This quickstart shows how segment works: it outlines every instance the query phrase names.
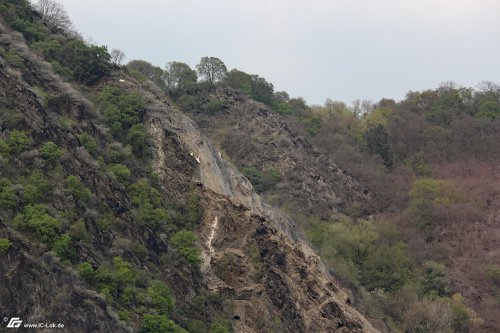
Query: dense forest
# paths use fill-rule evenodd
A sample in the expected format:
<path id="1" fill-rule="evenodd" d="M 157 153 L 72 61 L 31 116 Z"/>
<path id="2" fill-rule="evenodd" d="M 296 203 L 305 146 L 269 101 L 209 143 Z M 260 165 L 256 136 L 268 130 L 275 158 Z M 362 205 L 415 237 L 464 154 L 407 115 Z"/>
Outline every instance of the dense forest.
<path id="1" fill-rule="evenodd" d="M 187 276 L 198 276 L 203 258 L 196 231 L 203 214 L 201 189 L 191 184 L 183 190 L 162 188 L 152 162 L 154 140 L 146 129 L 146 97 L 111 82 L 111 78 L 126 77 L 172 101 L 203 128 L 212 128 L 211 137 L 223 156 L 240 169 L 263 199 L 294 218 L 296 229 L 318 253 L 330 271 L 350 293 L 351 302 L 382 332 L 490 332 L 500 329 L 500 268 L 499 259 L 500 207 L 500 84 L 482 81 L 476 88 L 462 87 L 449 81 L 432 90 L 408 92 L 404 100 L 356 101 L 350 104 L 327 99 L 324 105 L 308 105 L 304 99 L 291 97 L 285 91 L 277 91 L 265 78 L 236 69 L 228 70 L 220 58 L 204 56 L 194 70 L 184 62 L 172 61 L 162 68 L 140 59 L 123 64 L 124 53 L 82 41 L 63 9 L 53 1 L 40 1 L 36 10 L 26 1 L 0 0 L 1 23 L 19 34 L 32 50 L 5 46 L 16 41 L 0 40 L 0 66 L 12 68 L 27 81 L 41 82 L 26 59 L 38 56 L 48 62 L 58 79 L 33 91 L 56 131 L 50 138 L 32 129 L 16 106 L 15 87 L 4 88 L 0 104 L 0 222 L 27 235 L 29 241 L 53 253 L 117 310 L 119 317 L 142 332 L 232 332 L 220 295 L 205 293 L 186 303 L 174 300 L 177 292 L 161 280 L 162 273 L 154 265 L 185 266 Z M 234 104 L 250 101 L 269 111 L 360 184 L 363 200 L 355 197 L 341 201 L 333 211 L 315 203 L 305 208 L 286 198 L 290 179 L 279 166 L 254 162 L 268 139 L 243 126 L 229 126 L 220 119 L 234 117 Z M 143 227 L 148 230 L 149 241 L 157 234 L 165 235 L 171 250 L 161 255 L 164 244 L 138 241 L 123 243 L 123 250 L 112 250 L 100 259 L 95 257 L 115 233 L 133 234 Z M 80 94 L 93 103 L 90 121 L 80 124 L 71 116 L 72 101 L 53 92 L 59 88 L 78 99 Z M 8 256 L 18 245 L 2 233 L 0 239 L 0 255 Z M 73 160 L 73 154 L 95 168 L 95 175 Z M 109 182 L 109 192 L 96 193 L 91 187 Z M 115 202 L 126 202 L 130 208 L 120 214 Z M 126 230 L 131 220 L 137 229 Z M 77 133 L 69 139 L 63 139 L 68 132 Z"/>

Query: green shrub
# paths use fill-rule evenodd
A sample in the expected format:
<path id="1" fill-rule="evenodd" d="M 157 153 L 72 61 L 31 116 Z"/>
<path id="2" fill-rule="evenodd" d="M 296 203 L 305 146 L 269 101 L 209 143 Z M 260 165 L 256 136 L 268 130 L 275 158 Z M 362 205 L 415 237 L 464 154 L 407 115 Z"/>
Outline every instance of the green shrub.
<path id="1" fill-rule="evenodd" d="M 418 152 L 409 156 L 405 159 L 405 164 L 413 170 L 418 175 L 424 177 L 430 177 L 432 174 L 431 168 L 429 166 L 426 161 L 425 156 L 422 152 Z"/>
<path id="2" fill-rule="evenodd" d="M 155 207 L 160 206 L 161 202 L 161 197 L 159 192 L 154 188 L 150 186 L 147 180 L 141 179 L 129 187 L 129 191 L 132 198 L 132 203 L 137 206 L 140 206 L 146 203 L 149 203 Z"/>
<path id="3" fill-rule="evenodd" d="M 200 202 L 201 199 L 199 195 L 195 193 L 193 193 L 190 198 L 190 200 L 187 207 L 188 209 L 186 216 L 190 225 L 193 225 L 199 222 L 202 217 L 203 213 L 203 207 Z"/>
<path id="4" fill-rule="evenodd" d="M 0 2 L 0 7 L 3 17 L 9 25 L 13 26 L 15 21 L 27 21 L 31 20 L 32 16 L 32 7 L 29 1 L 25 0 L 11 1 L 13 0 L 4 0 Z"/>
<path id="5" fill-rule="evenodd" d="M 243 173 L 249 180 L 252 184 L 257 192 L 257 193 L 261 193 L 271 189 L 275 187 L 277 183 L 281 180 L 282 177 L 279 171 L 272 169 L 261 171 L 255 168 L 243 168 Z"/>
<path id="6" fill-rule="evenodd" d="M 130 312 L 127 310 L 121 310 L 116 313 L 118 313 L 118 317 L 123 321 L 128 322 L 130 321 Z"/>
<path id="7" fill-rule="evenodd" d="M 95 272 L 91 264 L 87 262 L 84 262 L 78 266 L 78 270 L 80 275 L 83 279 L 89 283 L 93 283 L 95 280 Z"/>
<path id="8" fill-rule="evenodd" d="M 131 173 L 127 166 L 122 164 L 111 164 L 110 166 L 109 164 L 109 169 L 117 178 L 121 183 L 126 183 L 130 180 L 131 174 Z"/>
<path id="9" fill-rule="evenodd" d="M 12 184 L 9 180 L 5 178 L 1 178 L 0 181 L 0 207 L 7 209 L 12 209 L 16 207 L 18 200 L 18 198 L 15 192 L 12 188 Z"/>
<path id="10" fill-rule="evenodd" d="M 90 202 L 91 198 L 91 194 L 90 190 L 75 176 L 71 175 L 66 178 L 66 185 L 68 189 L 72 192 L 72 194 L 79 203 L 83 205 L 88 205 Z"/>
<path id="11" fill-rule="evenodd" d="M 217 112 L 228 108 L 228 106 L 227 102 L 223 101 L 214 100 L 209 102 L 208 102 L 205 107 L 209 114 L 213 114 Z"/>
<path id="12" fill-rule="evenodd" d="M 409 207 L 414 217 L 414 221 L 423 227 L 433 226 L 435 218 L 435 208 L 440 205 L 448 205 L 457 202 L 460 198 L 460 194 L 455 186 L 452 182 L 445 180 L 426 178 L 422 178 L 416 180 L 413 184 L 409 193 Z"/>
<path id="13" fill-rule="evenodd" d="M 34 50 L 40 53 L 47 59 L 53 59 L 57 57 L 61 48 L 61 45 L 59 41 L 53 38 L 50 38 L 50 39 L 38 41 L 33 43 L 31 46 Z"/>
<path id="14" fill-rule="evenodd" d="M 62 151 L 54 142 L 48 141 L 41 147 L 40 152 L 43 158 L 44 158 L 49 161 L 54 162 L 58 161 L 62 155 Z"/>
<path id="15" fill-rule="evenodd" d="M 23 8 L 23 13 L 19 15 L 20 12 L 18 10 L 17 3 L 16 5 L 17 17 L 13 18 L 10 23 L 12 27 L 16 30 L 21 32 L 24 36 L 28 43 L 32 43 L 46 39 L 47 39 L 48 35 L 48 29 L 42 24 L 34 23 L 33 11 L 30 5 L 28 10 Z"/>
<path id="16" fill-rule="evenodd" d="M 72 79 L 74 75 L 70 68 L 67 67 L 60 64 L 58 61 L 54 60 L 50 62 L 55 72 L 67 80 L 71 80 Z"/>
<path id="17" fill-rule="evenodd" d="M 407 253 L 407 245 L 401 242 L 398 242 L 392 245 L 380 245 L 373 248 L 362 263 L 360 271 L 361 282 L 366 289 L 371 290 L 381 289 L 385 291 L 394 291 L 398 290 L 406 283 L 413 280 L 414 275 L 413 264 Z"/>
<path id="18" fill-rule="evenodd" d="M 106 290 L 114 297 L 120 297 L 120 291 L 126 290 L 126 287 L 133 286 L 136 280 L 136 272 L 131 267 L 131 265 L 120 257 L 115 257 L 113 260 L 112 265 L 104 265 L 99 267 L 95 272 L 95 282 L 101 291 Z"/>
<path id="19" fill-rule="evenodd" d="M 18 68 L 23 69 L 25 68 L 24 61 L 24 60 L 18 53 L 13 51 L 9 51 L 4 55 L 4 59 L 11 65 Z"/>
<path id="20" fill-rule="evenodd" d="M 449 302 L 451 306 L 452 310 L 452 318 L 451 325 L 454 333 L 468 333 L 473 331 L 474 327 L 472 324 L 473 316 L 474 312 L 469 309 L 463 302 L 463 297 L 459 294 L 454 294 L 452 298 L 453 301 Z"/>
<path id="21" fill-rule="evenodd" d="M 159 281 L 153 281 L 150 287 L 147 288 L 147 292 L 152 301 L 153 306 L 157 309 L 160 314 L 164 314 L 168 315 L 173 310 L 175 303 L 171 295 L 169 288 Z"/>
<path id="22" fill-rule="evenodd" d="M 106 300 L 107 303 L 112 303 L 114 298 L 112 293 L 109 287 L 102 287 L 99 291 L 100 294 L 103 295 Z"/>
<path id="23" fill-rule="evenodd" d="M 145 314 L 143 320 L 139 333 L 188 333 L 187 331 L 176 324 L 165 315 L 149 314 Z"/>
<path id="24" fill-rule="evenodd" d="M 14 129 L 19 127 L 23 121 L 24 117 L 22 112 L 18 109 L 12 107 L 10 108 L 4 109 L 0 108 L 0 118 L 2 119 L 4 127 L 8 129 Z M 2 154 L 2 150 L 0 147 L 0 154 Z"/>
<path id="25" fill-rule="evenodd" d="M 31 139 L 27 136 L 25 132 L 17 130 L 12 130 L 6 142 L 8 143 L 10 153 L 18 154 L 29 149 L 31 145 Z"/>
<path id="26" fill-rule="evenodd" d="M 127 134 L 126 139 L 128 144 L 132 147 L 132 151 L 136 156 L 141 157 L 147 156 L 149 152 L 149 148 L 151 141 L 150 135 L 142 124 L 134 124 L 130 129 Z"/>
<path id="27" fill-rule="evenodd" d="M 314 137 L 318 132 L 321 126 L 321 119 L 317 117 L 309 116 L 301 119 L 301 121 L 304 125 L 307 132 L 309 134 Z"/>
<path id="28" fill-rule="evenodd" d="M 72 119 L 68 117 L 64 116 L 60 116 L 57 120 L 57 125 L 61 128 L 67 130 L 71 130 L 75 125 L 75 121 Z M 80 144 L 82 144 L 81 142 L 80 140 Z"/>
<path id="29" fill-rule="evenodd" d="M 394 162 L 394 158 L 393 153 L 391 149 L 388 132 L 386 128 L 383 124 L 378 123 L 376 124 L 369 124 L 363 134 L 363 138 L 364 148 L 369 154 L 375 154 L 379 155 L 382 159 L 386 167 L 390 169 L 393 167 Z"/>
<path id="30" fill-rule="evenodd" d="M 86 229 L 85 223 L 83 219 L 81 219 L 71 224 L 68 232 L 72 239 L 76 240 L 87 241 L 91 238 L 90 237 Z"/>
<path id="31" fill-rule="evenodd" d="M 103 111 L 105 122 L 111 130 L 112 135 L 118 138 L 123 138 L 131 127 L 141 122 L 141 116 L 140 112 L 144 107 L 144 102 L 141 96 L 136 94 L 128 94 L 123 90 L 116 87 L 105 87 L 98 97 L 98 101 L 100 104 Z"/>
<path id="32" fill-rule="evenodd" d="M 210 328 L 208 332 L 211 333 L 230 333 L 231 331 L 231 326 L 229 322 L 230 321 L 219 319 L 212 323 Z"/>
<path id="33" fill-rule="evenodd" d="M 107 156 L 110 161 L 114 163 L 123 162 L 129 160 L 133 158 L 130 146 L 122 147 L 120 146 L 110 145 L 107 151 Z"/>
<path id="34" fill-rule="evenodd" d="M 66 233 L 58 237 L 54 242 L 52 249 L 61 259 L 66 260 L 72 261 L 74 260 L 76 255 L 72 245 L 71 242 L 71 237 Z"/>
<path id="35" fill-rule="evenodd" d="M 163 225 L 167 223 L 168 219 L 168 215 L 166 210 L 162 208 L 155 208 L 152 204 L 146 203 L 133 210 L 134 221 L 135 220 L 141 225 L 147 225 L 153 227 L 158 227 Z"/>
<path id="36" fill-rule="evenodd" d="M 491 264 L 483 267 L 483 269 L 487 278 L 489 279 L 498 286 L 500 287 L 500 265 L 498 265 Z"/>
<path id="37" fill-rule="evenodd" d="M 135 278 L 135 273 L 131 268 L 131 264 L 125 261 L 123 258 L 119 257 L 114 257 L 113 260 L 114 273 L 117 281 L 125 285 L 125 284 L 129 284 L 134 282 Z"/>
<path id="38" fill-rule="evenodd" d="M 482 103 L 479 107 L 479 111 L 476 115 L 477 118 L 483 118 L 491 120 L 493 120 L 499 117 L 500 117 L 500 105 L 498 102 L 494 101 L 487 101 Z"/>
<path id="39" fill-rule="evenodd" d="M 372 221 L 363 221 L 356 223 L 343 222 L 337 223 L 332 223 L 310 220 L 311 226 L 306 232 L 306 236 L 335 273 L 341 278 L 357 287 L 363 286 L 369 290 L 382 289 L 388 291 L 394 291 L 399 289 L 406 283 L 414 280 L 414 265 L 407 253 L 406 244 L 394 240 L 392 235 L 387 240 L 382 237 L 382 233 Z"/>
<path id="40" fill-rule="evenodd" d="M 0 254 L 4 254 L 8 251 L 12 244 L 8 239 L 4 238 L 0 238 Z"/>
<path id="41" fill-rule="evenodd" d="M 187 324 L 187 328 L 190 333 L 208 333 L 207 324 L 204 322 L 200 320 L 191 319 Z"/>
<path id="42" fill-rule="evenodd" d="M 177 103 L 182 110 L 187 111 L 196 111 L 196 109 L 200 108 L 200 103 L 196 96 L 185 94 L 181 96 L 177 102 Z"/>
<path id="43" fill-rule="evenodd" d="M 91 85 L 95 83 L 110 73 L 111 66 L 110 63 L 110 56 L 105 46 L 88 45 L 81 40 L 75 39 L 64 44 L 58 56 L 55 60 L 59 61 L 63 65 L 73 70 L 73 79 L 84 84 Z"/>
<path id="44" fill-rule="evenodd" d="M 148 249 L 141 243 L 137 241 L 133 241 L 131 245 L 131 250 L 136 254 L 141 257 L 143 257 L 147 256 L 148 252 Z"/>
<path id="45" fill-rule="evenodd" d="M 48 214 L 47 207 L 39 204 L 35 205 L 30 204 L 25 207 L 21 213 L 17 214 L 14 220 L 15 225 L 26 226 L 40 237 L 42 241 L 47 243 L 52 244 L 60 232 L 62 225 L 60 221 Z"/>
<path id="46" fill-rule="evenodd" d="M 424 272 L 422 282 L 421 282 L 424 293 L 431 296 L 448 296 L 451 291 L 450 282 L 446 275 L 446 267 L 439 263 L 433 261 L 429 261 L 424 264 Z"/>
<path id="47" fill-rule="evenodd" d="M 110 225 L 112 225 L 115 220 L 113 216 L 111 215 L 106 215 L 104 216 L 103 216 L 96 221 L 96 225 L 97 225 L 100 231 L 108 231 L 110 227 Z"/>
<path id="48" fill-rule="evenodd" d="M 5 140 L 0 139 L 0 157 L 7 158 L 9 158 L 8 157 L 10 153 L 10 148 L 8 144 Z"/>
<path id="49" fill-rule="evenodd" d="M 134 214 L 135 220 L 141 224 L 143 224 L 155 227 L 167 222 L 168 215 L 166 210 L 161 207 L 161 197 L 159 192 L 148 184 L 146 180 L 143 179 L 138 181 L 129 187 L 129 191 L 134 207 L 135 205 Z"/>
<path id="50" fill-rule="evenodd" d="M 80 143 L 89 153 L 95 157 L 97 154 L 97 142 L 87 133 L 83 133 L 78 135 L 78 138 Z"/>
<path id="51" fill-rule="evenodd" d="M 185 230 L 182 230 L 175 233 L 171 238 L 171 243 L 174 248 L 194 267 L 198 267 L 201 261 L 200 254 L 201 256 L 201 250 L 197 247 L 196 242 L 197 238 L 193 232 Z"/>
<path id="52" fill-rule="evenodd" d="M 282 115 L 287 115 L 292 113 L 292 109 L 290 107 L 287 102 L 281 102 L 277 103 L 273 103 L 272 106 L 272 110 Z"/>
<path id="53" fill-rule="evenodd" d="M 45 179 L 42 173 L 38 171 L 34 171 L 30 176 L 29 183 L 25 185 L 23 195 L 23 199 L 25 203 L 32 204 L 38 203 L 42 201 L 47 197 L 50 186 L 49 182 Z"/>

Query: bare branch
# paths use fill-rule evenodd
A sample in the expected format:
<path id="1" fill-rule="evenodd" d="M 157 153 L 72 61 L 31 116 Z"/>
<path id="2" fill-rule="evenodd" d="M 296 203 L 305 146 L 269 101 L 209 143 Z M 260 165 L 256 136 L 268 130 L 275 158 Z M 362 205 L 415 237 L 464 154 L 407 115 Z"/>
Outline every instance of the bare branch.
<path id="1" fill-rule="evenodd" d="M 112 63 L 117 66 L 120 66 L 122 62 L 125 58 L 125 53 L 122 51 L 118 49 L 113 49 L 110 54 L 111 60 Z"/>
<path id="2" fill-rule="evenodd" d="M 67 13 L 62 5 L 52 0 L 39 0 L 36 6 L 37 11 L 41 14 L 46 23 L 51 29 L 55 30 L 72 31 L 73 29 L 73 25 Z"/>

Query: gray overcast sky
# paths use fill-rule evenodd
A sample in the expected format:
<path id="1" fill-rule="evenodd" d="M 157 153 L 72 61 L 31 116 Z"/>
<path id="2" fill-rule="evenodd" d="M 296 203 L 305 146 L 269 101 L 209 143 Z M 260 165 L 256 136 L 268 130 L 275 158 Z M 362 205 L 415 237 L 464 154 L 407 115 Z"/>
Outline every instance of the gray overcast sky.
<path id="1" fill-rule="evenodd" d="M 276 90 L 284 90 L 294 97 L 303 96 L 309 104 L 322 104 L 327 97 L 349 103 L 356 98 L 378 100 L 383 97 L 401 99 L 407 91 L 434 88 L 444 81 L 454 81 L 460 85 L 473 86 L 483 80 L 500 81 L 500 0 L 494 0 L 225 0 L 56 0 L 62 3 L 84 37 L 90 37 L 97 43 L 124 50 L 128 60 L 143 59 L 162 67 L 169 61 L 183 61 L 194 67 L 202 56 L 215 56 L 221 58 L 229 69 L 236 68 L 252 74 L 258 74 L 274 84 Z"/>

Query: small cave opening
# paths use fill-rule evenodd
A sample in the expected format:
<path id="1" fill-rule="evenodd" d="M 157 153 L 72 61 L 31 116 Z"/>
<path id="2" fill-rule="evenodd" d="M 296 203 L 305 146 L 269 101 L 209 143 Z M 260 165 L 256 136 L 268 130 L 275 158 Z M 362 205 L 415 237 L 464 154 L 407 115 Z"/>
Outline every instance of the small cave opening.
<path id="1" fill-rule="evenodd" d="M 240 320 L 240 316 L 238 315 L 234 315 L 233 318 L 235 320 Z"/>

